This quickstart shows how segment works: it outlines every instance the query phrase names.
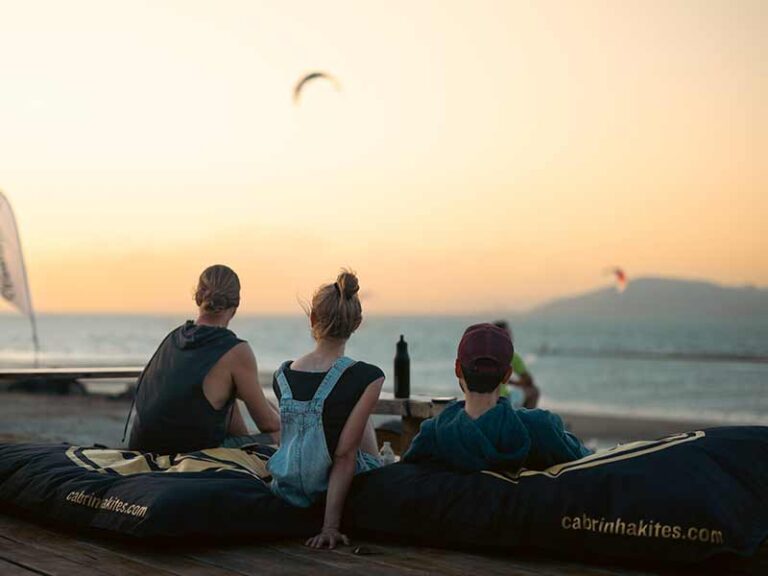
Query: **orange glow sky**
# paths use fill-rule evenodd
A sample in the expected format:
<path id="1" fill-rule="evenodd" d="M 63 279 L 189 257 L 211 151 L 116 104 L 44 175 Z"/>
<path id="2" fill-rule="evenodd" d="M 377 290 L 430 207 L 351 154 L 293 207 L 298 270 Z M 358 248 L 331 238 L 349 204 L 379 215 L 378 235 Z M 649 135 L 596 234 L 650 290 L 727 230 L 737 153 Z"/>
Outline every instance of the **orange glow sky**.
<path id="1" fill-rule="evenodd" d="M 610 281 L 601 274 L 606 265 L 622 264 L 630 274 L 704 278 L 729 284 L 768 284 L 768 63 L 768 3 L 760 1 L 460 2 L 207 1 L 51 2 L 0 0 L 0 185 L 17 210 L 36 307 L 43 311 L 179 311 L 188 309 L 196 277 L 206 264 L 226 262 L 241 274 L 245 312 L 298 312 L 297 299 L 347 265 L 359 271 L 368 311 L 422 313 L 523 309 L 553 297 L 593 288 Z M 308 86 L 301 107 L 293 107 L 290 89 L 302 73 L 316 69 L 332 71 L 344 85 L 340 94 L 321 82 Z"/>

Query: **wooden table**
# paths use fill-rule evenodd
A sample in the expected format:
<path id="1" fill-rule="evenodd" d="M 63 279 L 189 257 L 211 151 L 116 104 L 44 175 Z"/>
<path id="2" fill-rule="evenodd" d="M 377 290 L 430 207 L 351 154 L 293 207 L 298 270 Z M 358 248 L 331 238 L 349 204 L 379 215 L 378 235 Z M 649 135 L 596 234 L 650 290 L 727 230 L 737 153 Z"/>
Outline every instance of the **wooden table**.
<path id="1" fill-rule="evenodd" d="M 44 392 L 61 394 L 84 393 L 85 391 L 79 381 L 92 379 L 123 381 L 129 384 L 137 379 L 142 371 L 142 367 L 68 367 L 61 368 L 0 369 L 0 385 L 14 391 Z"/>
<path id="2" fill-rule="evenodd" d="M 378 415 L 391 415 L 401 417 L 402 429 L 399 435 L 390 439 L 396 453 L 401 454 L 409 447 L 413 438 L 418 432 L 421 424 L 424 420 L 438 415 L 449 403 L 442 401 L 438 402 L 429 397 L 416 395 L 406 399 L 395 398 L 391 393 L 383 392 L 377 403 L 374 413 Z M 377 434 L 380 440 L 389 438 L 385 431 L 378 429 Z"/>
<path id="3" fill-rule="evenodd" d="M 139 367 L 67 367 L 65 368 L 52 368 L 0 369 L 0 380 L 21 382 L 30 380 L 41 379 L 74 380 L 91 378 L 96 379 L 137 379 L 143 368 Z"/>

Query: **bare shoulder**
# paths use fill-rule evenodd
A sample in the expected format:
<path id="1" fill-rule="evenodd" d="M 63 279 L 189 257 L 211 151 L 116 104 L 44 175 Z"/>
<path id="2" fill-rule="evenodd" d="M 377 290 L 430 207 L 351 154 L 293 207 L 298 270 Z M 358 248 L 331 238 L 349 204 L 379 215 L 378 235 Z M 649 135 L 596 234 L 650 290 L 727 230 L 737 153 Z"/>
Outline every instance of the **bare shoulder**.
<path id="1" fill-rule="evenodd" d="M 256 365 L 256 359 L 253 351 L 248 342 L 240 342 L 227 352 L 223 358 L 233 369 L 240 367 L 244 367 L 251 368 Z"/>
<path id="2" fill-rule="evenodd" d="M 360 400 L 363 400 L 367 402 L 376 402 L 380 395 L 383 386 L 384 380 L 383 376 L 368 384 L 362 394 Z"/>
<path id="3" fill-rule="evenodd" d="M 372 381 L 368 386 L 368 388 L 378 389 L 377 392 L 378 393 L 380 392 L 382 387 L 385 380 L 385 376 L 382 376 Z"/>

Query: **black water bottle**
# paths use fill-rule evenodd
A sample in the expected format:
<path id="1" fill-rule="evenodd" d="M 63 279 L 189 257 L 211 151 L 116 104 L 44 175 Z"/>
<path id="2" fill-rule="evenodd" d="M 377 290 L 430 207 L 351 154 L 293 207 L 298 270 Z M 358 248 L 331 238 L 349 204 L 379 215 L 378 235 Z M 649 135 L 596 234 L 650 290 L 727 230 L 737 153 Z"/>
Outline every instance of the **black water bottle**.
<path id="1" fill-rule="evenodd" d="M 408 352 L 408 347 L 403 335 L 401 335 L 399 340 L 396 345 L 396 354 L 394 360 L 394 394 L 396 398 L 409 398 L 410 394 L 410 358 Z"/>

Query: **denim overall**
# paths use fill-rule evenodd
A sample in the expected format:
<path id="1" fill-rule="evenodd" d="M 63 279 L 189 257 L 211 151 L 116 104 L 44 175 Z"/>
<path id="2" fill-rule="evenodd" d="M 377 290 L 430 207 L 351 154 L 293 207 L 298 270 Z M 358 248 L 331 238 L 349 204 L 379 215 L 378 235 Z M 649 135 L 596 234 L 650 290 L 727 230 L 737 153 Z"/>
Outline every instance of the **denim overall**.
<path id="1" fill-rule="evenodd" d="M 332 366 L 320 384 L 312 399 L 308 401 L 299 401 L 294 399 L 284 372 L 290 362 L 285 362 L 276 373 L 276 379 L 280 390 L 281 444 L 277 452 L 270 458 L 267 467 L 272 476 L 271 488 L 274 493 L 292 505 L 300 507 L 310 507 L 327 489 L 332 460 L 326 441 L 322 419 L 323 405 L 346 369 L 356 362 L 348 357 L 340 357 Z M 356 458 L 356 474 L 381 466 L 380 461 L 374 456 L 358 450 Z"/>

